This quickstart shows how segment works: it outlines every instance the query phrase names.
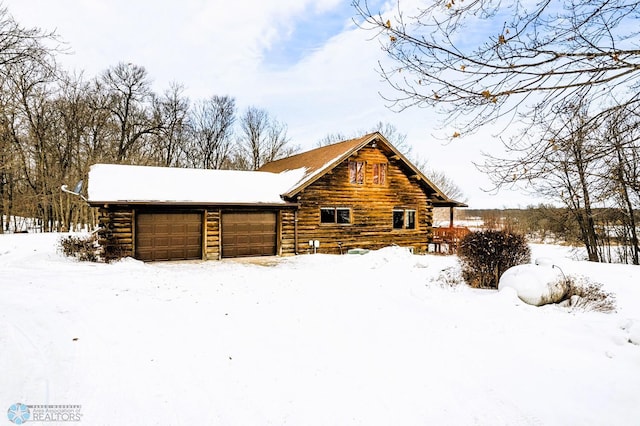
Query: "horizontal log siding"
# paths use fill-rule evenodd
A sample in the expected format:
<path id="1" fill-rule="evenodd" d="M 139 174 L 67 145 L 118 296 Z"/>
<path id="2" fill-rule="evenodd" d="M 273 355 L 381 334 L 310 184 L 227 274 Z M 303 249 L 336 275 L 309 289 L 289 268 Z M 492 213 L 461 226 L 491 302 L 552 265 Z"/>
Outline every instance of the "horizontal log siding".
<path id="1" fill-rule="evenodd" d="M 133 228 L 134 214 L 133 209 L 124 207 L 122 208 L 111 208 L 107 209 L 103 208 L 99 208 L 99 222 L 100 226 L 99 235 L 99 242 L 105 251 L 105 255 L 109 258 L 125 257 L 134 255 L 134 249 Z"/>
<path id="2" fill-rule="evenodd" d="M 206 214 L 206 237 L 205 260 L 220 260 L 220 210 L 208 210 Z"/>
<path id="3" fill-rule="evenodd" d="M 376 148 L 366 147 L 344 162 L 304 190 L 298 200 L 300 207 L 298 217 L 299 253 L 309 252 L 309 240 L 320 240 L 320 253 L 337 253 L 354 248 L 376 249 L 391 245 L 412 247 L 416 252 L 424 252 L 431 237 L 432 217 L 432 204 L 416 180 L 409 178 L 396 161 L 388 158 Z M 352 223 L 348 225 L 320 223 L 320 207 L 350 207 Z M 416 228 L 412 230 L 405 229 L 399 230 L 393 229 L 393 212 L 396 208 L 416 210 Z M 365 184 L 349 184 L 349 161 L 365 161 Z M 373 185 L 373 167 L 374 163 L 388 163 L 385 185 Z"/>

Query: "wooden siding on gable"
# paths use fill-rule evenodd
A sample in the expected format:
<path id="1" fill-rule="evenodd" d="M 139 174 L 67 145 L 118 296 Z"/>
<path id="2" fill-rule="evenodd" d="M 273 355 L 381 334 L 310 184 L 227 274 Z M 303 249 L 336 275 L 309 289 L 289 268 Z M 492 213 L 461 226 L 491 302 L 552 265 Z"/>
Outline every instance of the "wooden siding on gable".
<path id="1" fill-rule="evenodd" d="M 377 148 L 366 146 L 301 192 L 297 201 L 301 204 L 298 214 L 298 253 L 308 253 L 308 240 L 320 240 L 320 252 L 327 253 L 345 252 L 352 248 L 366 248 L 375 249 L 395 244 L 402 246 L 412 247 L 417 251 L 425 251 L 430 237 L 432 221 L 432 209 L 430 201 L 418 182 L 408 176 L 397 161 L 389 158 Z M 320 222 L 320 211 L 322 207 L 351 208 L 351 224 L 326 224 Z M 416 210 L 416 229 L 393 229 L 393 209 Z M 349 161 L 365 162 L 365 175 L 363 184 L 350 184 Z M 384 184 L 374 183 L 373 164 L 387 164 Z"/>

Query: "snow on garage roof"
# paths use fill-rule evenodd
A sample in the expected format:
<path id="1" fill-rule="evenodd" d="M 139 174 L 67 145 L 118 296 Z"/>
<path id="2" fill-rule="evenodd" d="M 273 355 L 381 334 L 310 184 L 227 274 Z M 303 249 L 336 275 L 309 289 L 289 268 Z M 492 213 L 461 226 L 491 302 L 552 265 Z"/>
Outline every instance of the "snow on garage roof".
<path id="1" fill-rule="evenodd" d="M 142 203 L 179 203 L 228 204 L 286 204 L 280 195 L 285 193 L 299 182 L 305 174 L 305 168 L 276 173 L 249 171 L 196 169 L 104 164 L 96 164 L 90 167 L 88 182 L 88 198 L 90 203 L 97 204 L 121 202 Z"/>

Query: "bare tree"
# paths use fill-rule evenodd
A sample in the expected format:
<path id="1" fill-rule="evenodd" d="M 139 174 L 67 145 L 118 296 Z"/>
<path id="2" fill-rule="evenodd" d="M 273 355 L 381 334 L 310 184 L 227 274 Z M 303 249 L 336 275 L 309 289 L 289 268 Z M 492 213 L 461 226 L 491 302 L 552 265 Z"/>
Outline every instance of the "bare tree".
<path id="1" fill-rule="evenodd" d="M 24 160 L 22 147 L 16 144 L 16 125 L 23 117 L 18 112 L 20 106 L 25 104 L 17 101 L 18 90 L 16 85 L 20 80 L 13 73 L 28 75 L 27 71 L 31 66 L 35 72 L 50 74 L 55 71 L 55 62 L 52 55 L 58 50 L 58 46 L 45 45 L 46 41 L 58 42 L 54 32 L 47 32 L 34 28 L 25 28 L 18 24 L 9 13 L 7 9 L 2 7 L 0 11 L 0 167 L 0 233 L 9 228 L 9 221 L 13 211 L 15 197 L 19 191 L 19 186 L 24 174 Z M 29 90 L 28 86 L 22 89 Z"/>
<path id="2" fill-rule="evenodd" d="M 236 119 L 236 112 L 235 99 L 228 96 L 213 96 L 207 99 L 197 102 L 190 114 L 191 140 L 186 153 L 189 166 L 210 169 L 219 169 L 224 167 L 229 158 L 232 147 L 233 126 Z"/>
<path id="3" fill-rule="evenodd" d="M 615 86 L 626 97 L 621 103 L 637 103 L 640 71 L 640 51 L 637 47 L 639 2 L 626 0 L 566 0 L 560 3 L 547 0 L 535 3 L 518 0 L 510 3 L 487 0 L 457 1 L 448 0 L 422 1 L 414 9 L 411 3 L 395 2 L 395 8 L 383 11 L 371 10 L 367 0 L 352 0 L 362 27 L 374 32 L 390 60 L 380 64 L 380 73 L 397 95 L 388 98 L 394 108 L 401 110 L 413 106 L 437 106 L 443 112 L 444 122 L 460 127 L 450 136 L 455 137 L 491 122 L 498 117 L 531 112 L 530 105 L 536 105 L 537 113 L 548 113 L 557 102 L 570 98 L 590 98 L 594 104 L 602 100 L 601 108 L 606 108 L 604 101 Z"/>
<path id="4" fill-rule="evenodd" d="M 596 230 L 594 204 L 602 202 L 602 181 L 599 176 L 604 155 L 600 142 L 596 136 L 597 122 L 590 118 L 588 105 L 578 101 L 574 102 L 567 101 L 562 107 L 556 107 L 554 118 L 541 117 L 537 125 L 545 137 L 536 144 L 531 144 L 525 140 L 514 138 L 504 145 L 508 153 L 506 157 L 489 157 L 488 161 L 481 167 L 498 187 L 519 183 L 523 183 L 538 193 L 562 202 L 574 216 L 580 228 L 582 238 L 590 261 L 601 261 L 598 251 L 599 240 Z"/>
<path id="5" fill-rule="evenodd" d="M 14 114 L 11 106 L 12 100 L 8 93 L 8 83 L 5 78 L 0 78 L 0 234 L 9 229 L 11 216 L 13 211 L 13 202 L 15 190 L 15 181 L 19 173 L 19 163 L 14 142 L 12 129 L 14 121 Z"/>
<path id="6" fill-rule="evenodd" d="M 605 164 L 604 171 L 606 193 L 611 194 L 611 198 L 621 214 L 621 224 L 616 227 L 618 236 L 622 243 L 621 252 L 628 262 L 636 265 L 640 264 L 640 249 L 638 236 L 636 212 L 640 206 L 640 143 L 640 118 L 635 110 L 621 108 L 617 114 L 613 116 L 604 124 L 603 133 L 604 148 L 612 154 L 603 156 Z"/>
<path id="7" fill-rule="evenodd" d="M 87 134 L 84 141 L 83 147 L 84 153 L 87 163 L 92 164 L 102 162 L 114 162 L 117 154 L 111 142 L 117 138 L 117 129 L 113 124 L 112 114 L 108 107 L 110 100 L 110 96 L 102 84 L 94 80 L 87 88 L 85 95 L 87 106 L 89 110 L 89 120 Z"/>
<path id="8" fill-rule="evenodd" d="M 171 83 L 169 87 L 160 98 L 154 98 L 154 109 L 156 117 L 156 121 L 162 124 L 160 128 L 155 135 L 154 142 L 158 164 L 167 167 L 181 165 L 181 157 L 188 138 L 188 125 L 189 99 L 183 95 L 184 89 L 182 85 L 175 83 Z"/>
<path id="9" fill-rule="evenodd" d="M 367 129 L 365 129 L 354 132 L 349 136 L 341 132 L 329 133 L 316 143 L 317 147 L 325 146 L 361 136 L 368 133 L 379 132 L 396 148 L 406 156 L 411 156 L 412 148 L 407 141 L 407 135 L 403 133 L 392 123 L 379 121 L 374 125 Z"/>
<path id="10" fill-rule="evenodd" d="M 24 63 L 29 63 L 38 62 L 42 64 L 51 64 L 55 52 L 61 50 L 58 44 L 48 47 L 43 44 L 46 41 L 57 43 L 55 32 L 45 32 L 37 28 L 26 28 L 19 25 L 4 7 L 0 7 L 0 73 L 6 73 L 8 66 Z"/>
<path id="11" fill-rule="evenodd" d="M 56 161 L 53 151 L 59 143 L 53 137 L 55 121 L 54 109 L 50 99 L 56 91 L 54 84 L 57 78 L 53 64 L 44 65 L 38 62 L 12 64 L 9 68 L 8 86 L 12 112 L 11 133 L 16 153 L 20 162 L 20 180 L 23 193 L 31 198 L 32 211 L 22 210 L 27 216 L 41 219 L 42 230 L 52 231 L 55 227 L 52 199 L 53 188 L 51 176 L 55 176 Z"/>
<path id="12" fill-rule="evenodd" d="M 240 126 L 241 130 L 240 141 L 240 150 L 245 154 L 243 155 L 248 161 L 248 167 L 252 170 L 257 170 L 261 165 L 261 159 L 264 148 L 264 138 L 268 127 L 269 121 L 268 111 L 254 107 L 248 107 L 240 120 Z"/>
<path id="13" fill-rule="evenodd" d="M 316 142 L 316 147 L 320 147 L 327 146 L 333 144 L 350 139 L 351 138 L 340 132 L 334 133 L 329 133 Z"/>
<path id="14" fill-rule="evenodd" d="M 466 198 L 461 188 L 444 172 L 440 170 L 436 170 L 427 168 L 424 172 L 427 177 L 443 192 L 450 198 L 455 200 L 464 202 Z"/>
<path id="15" fill-rule="evenodd" d="M 266 110 L 255 107 L 248 107 L 240 119 L 240 134 L 238 147 L 239 151 L 236 155 L 235 168 L 255 170 L 259 169 L 264 163 L 288 156 L 296 152 L 299 148 L 289 145 L 290 141 L 287 135 L 287 126 L 272 118 Z"/>
<path id="16" fill-rule="evenodd" d="M 150 107 L 152 95 L 146 68 L 129 63 L 120 63 L 108 69 L 102 75 L 98 83 L 109 95 L 109 102 L 106 107 L 111 113 L 117 127 L 117 134 L 114 141 L 115 161 L 121 162 L 129 158 L 145 136 L 151 135 L 161 129 L 161 123 L 155 120 Z"/>
<path id="17" fill-rule="evenodd" d="M 291 146 L 289 137 L 287 135 L 287 125 L 274 119 L 271 119 L 267 131 L 263 153 L 261 157 L 261 165 L 262 165 L 275 160 L 293 155 L 299 150 L 299 146 Z"/>
<path id="18" fill-rule="evenodd" d="M 78 197 L 59 191 L 59 185 L 70 183 L 74 184 L 86 178 L 90 164 L 87 152 L 86 145 L 92 119 L 92 111 L 87 100 L 87 96 L 90 90 L 90 83 L 84 80 L 82 75 L 70 75 L 62 73 L 61 78 L 58 82 L 58 90 L 55 97 L 51 99 L 54 117 L 54 123 L 51 136 L 53 140 L 51 155 L 53 155 L 56 173 L 48 177 L 58 187 L 54 189 L 54 209 L 56 223 L 64 230 L 74 230 L 76 225 L 89 223 L 90 211 L 85 203 Z"/>

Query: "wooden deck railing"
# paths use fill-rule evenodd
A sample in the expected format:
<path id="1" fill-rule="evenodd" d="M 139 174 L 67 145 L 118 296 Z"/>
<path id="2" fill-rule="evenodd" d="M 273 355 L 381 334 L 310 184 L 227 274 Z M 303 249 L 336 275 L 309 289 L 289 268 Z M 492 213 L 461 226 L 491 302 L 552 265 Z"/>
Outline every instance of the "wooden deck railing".
<path id="1" fill-rule="evenodd" d="M 453 254 L 457 252 L 458 246 L 462 238 L 471 232 L 467 227 L 450 227 L 444 228 L 441 227 L 437 228 L 433 228 L 433 236 L 432 243 L 435 252 L 442 253 Z"/>

